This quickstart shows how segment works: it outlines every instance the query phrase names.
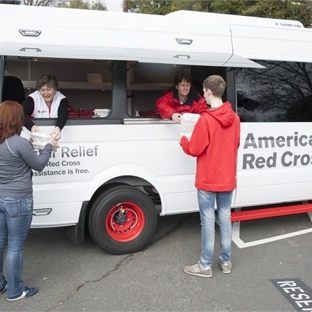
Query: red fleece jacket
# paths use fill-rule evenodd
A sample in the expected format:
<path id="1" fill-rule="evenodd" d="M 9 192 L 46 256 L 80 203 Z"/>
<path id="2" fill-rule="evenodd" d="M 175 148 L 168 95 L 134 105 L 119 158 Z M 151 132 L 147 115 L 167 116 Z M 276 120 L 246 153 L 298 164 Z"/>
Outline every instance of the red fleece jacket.
<path id="1" fill-rule="evenodd" d="M 206 112 L 202 114 L 194 128 L 190 141 L 184 136 L 181 139 L 180 143 L 185 153 L 191 156 L 197 157 L 197 165 L 195 185 L 197 189 L 214 192 L 220 192 L 231 191 L 236 188 L 236 175 L 237 155 L 240 139 L 240 121 L 238 115 L 232 109 L 230 102 L 226 102 L 219 107 L 214 109 L 210 109 Z"/>
<path id="2" fill-rule="evenodd" d="M 186 102 L 184 104 L 180 104 L 177 91 L 175 88 L 171 88 L 166 91 L 164 95 L 156 101 L 156 107 L 162 118 L 166 119 L 170 119 L 173 113 L 181 113 L 179 114 L 188 113 L 196 113 L 200 114 L 206 111 L 210 107 L 206 103 L 205 99 L 201 97 L 197 91 L 192 88 L 191 89 Z"/>

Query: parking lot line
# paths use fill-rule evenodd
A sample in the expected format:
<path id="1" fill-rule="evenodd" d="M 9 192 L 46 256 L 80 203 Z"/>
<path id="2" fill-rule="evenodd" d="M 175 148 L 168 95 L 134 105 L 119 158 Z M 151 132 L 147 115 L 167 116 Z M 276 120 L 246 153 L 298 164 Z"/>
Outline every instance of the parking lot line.
<path id="1" fill-rule="evenodd" d="M 298 231 L 291 232 L 286 234 L 280 235 L 275 236 L 263 239 L 248 242 L 244 242 L 240 237 L 240 223 L 242 222 L 234 222 L 233 225 L 232 240 L 240 249 L 259 245 L 288 238 L 291 237 L 297 236 L 309 233 L 312 233 L 312 228 L 307 229 Z M 310 219 L 312 224 L 312 213 L 308 213 Z"/>

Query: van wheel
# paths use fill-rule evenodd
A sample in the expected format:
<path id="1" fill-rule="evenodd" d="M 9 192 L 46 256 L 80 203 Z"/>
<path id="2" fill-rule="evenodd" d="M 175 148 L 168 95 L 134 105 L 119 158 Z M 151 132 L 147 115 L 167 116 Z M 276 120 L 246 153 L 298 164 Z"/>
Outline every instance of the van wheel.
<path id="1" fill-rule="evenodd" d="M 152 201 L 142 192 L 130 186 L 118 186 L 110 189 L 105 192 L 97 198 L 92 206 L 89 217 L 89 230 L 93 239 L 100 247 L 109 252 L 115 254 L 124 254 L 136 252 L 144 247 L 151 239 L 155 231 L 157 223 L 157 214 L 156 209 Z"/>

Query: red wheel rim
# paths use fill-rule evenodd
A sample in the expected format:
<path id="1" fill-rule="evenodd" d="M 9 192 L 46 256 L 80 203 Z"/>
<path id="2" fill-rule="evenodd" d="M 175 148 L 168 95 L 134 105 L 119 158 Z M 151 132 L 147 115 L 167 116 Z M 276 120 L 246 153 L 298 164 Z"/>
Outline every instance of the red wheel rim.
<path id="1" fill-rule="evenodd" d="M 105 224 L 108 234 L 115 240 L 119 242 L 127 242 L 132 240 L 139 236 L 143 230 L 145 223 L 145 217 L 140 206 L 132 202 L 123 202 L 114 206 L 109 212 L 107 216 Z"/>

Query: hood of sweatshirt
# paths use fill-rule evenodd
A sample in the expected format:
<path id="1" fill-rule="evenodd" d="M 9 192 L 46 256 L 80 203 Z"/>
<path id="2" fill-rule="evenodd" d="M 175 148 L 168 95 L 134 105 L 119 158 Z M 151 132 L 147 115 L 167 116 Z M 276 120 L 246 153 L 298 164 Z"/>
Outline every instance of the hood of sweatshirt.
<path id="1" fill-rule="evenodd" d="M 225 128 L 229 127 L 233 124 L 236 115 L 232 108 L 231 104 L 229 102 L 225 102 L 224 104 L 219 107 L 212 109 L 210 109 L 207 111 L 209 115 L 218 121 L 224 129 Z"/>

